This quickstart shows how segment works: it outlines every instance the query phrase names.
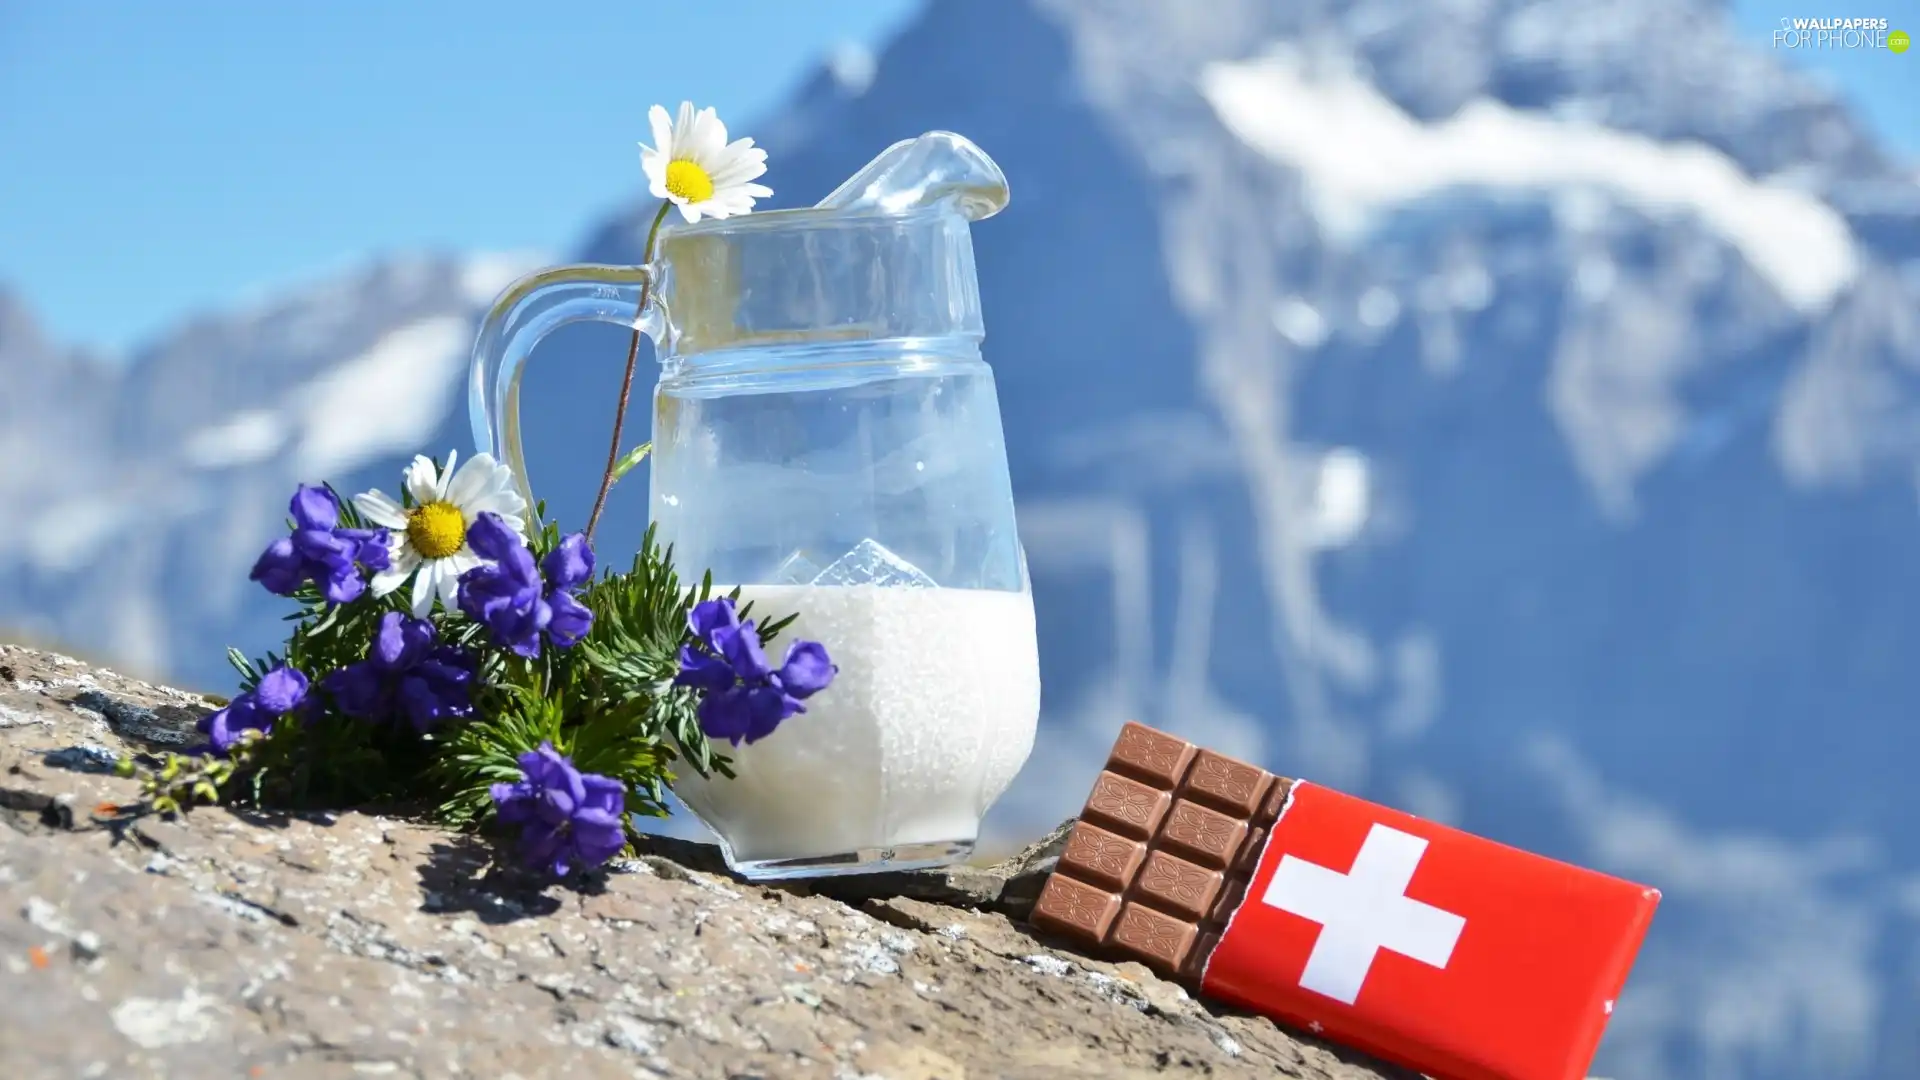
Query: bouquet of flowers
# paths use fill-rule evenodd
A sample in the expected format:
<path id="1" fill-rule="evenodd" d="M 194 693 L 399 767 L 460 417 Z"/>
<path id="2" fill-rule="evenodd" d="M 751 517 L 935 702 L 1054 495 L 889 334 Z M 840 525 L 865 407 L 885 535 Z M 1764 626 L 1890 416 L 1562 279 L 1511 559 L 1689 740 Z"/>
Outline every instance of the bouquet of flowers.
<path id="1" fill-rule="evenodd" d="M 711 577 L 684 584 L 650 528 L 629 569 L 597 574 L 591 536 L 612 484 L 646 458 L 647 445 L 621 455 L 621 434 L 640 340 L 635 329 L 603 479 L 585 532 L 564 533 L 518 493 L 509 469 L 486 454 L 442 462 L 420 455 L 406 468 L 397 498 L 375 489 L 344 500 L 331 485 L 300 484 L 290 500 L 288 530 L 258 556 L 250 580 L 298 604 L 284 645 L 256 660 L 229 649 L 241 691 L 199 723 L 206 742 L 185 754 L 122 759 L 120 772 L 142 778 L 143 810 L 173 815 L 197 803 L 237 802 L 294 808 L 427 799 L 434 817 L 452 826 L 514 829 L 526 865 L 559 874 L 600 865 L 629 846 L 636 816 L 665 816 L 675 763 L 729 777 L 728 761 L 713 745 L 763 739 L 831 683 L 838 669 L 818 642 L 792 641 L 777 668 L 764 650 L 795 616 L 757 621 L 735 593 L 713 596 Z M 642 260 L 651 260 L 660 225 L 676 205 L 688 222 L 746 213 L 771 190 L 752 182 L 765 171 L 765 153 L 745 138 L 730 143 L 714 111 L 683 103 L 674 121 L 657 105 L 649 112 L 656 146 L 642 146 L 642 164 L 659 206 Z"/>

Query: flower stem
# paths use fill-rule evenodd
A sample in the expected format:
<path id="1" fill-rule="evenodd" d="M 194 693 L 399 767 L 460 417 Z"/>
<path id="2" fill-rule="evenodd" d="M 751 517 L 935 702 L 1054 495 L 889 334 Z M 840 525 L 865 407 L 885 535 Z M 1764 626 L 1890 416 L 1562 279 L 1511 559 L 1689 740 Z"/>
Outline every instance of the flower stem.
<path id="1" fill-rule="evenodd" d="M 625 415 L 628 408 L 642 331 L 639 324 L 650 298 L 653 278 L 650 273 L 641 285 L 636 308 L 636 323 L 630 343 L 614 424 L 607 465 L 585 531 L 586 539 L 591 542 L 614 478 L 620 458 Z M 672 204 L 664 199 L 648 232 L 641 259 L 642 266 L 652 262 L 658 232 Z"/>

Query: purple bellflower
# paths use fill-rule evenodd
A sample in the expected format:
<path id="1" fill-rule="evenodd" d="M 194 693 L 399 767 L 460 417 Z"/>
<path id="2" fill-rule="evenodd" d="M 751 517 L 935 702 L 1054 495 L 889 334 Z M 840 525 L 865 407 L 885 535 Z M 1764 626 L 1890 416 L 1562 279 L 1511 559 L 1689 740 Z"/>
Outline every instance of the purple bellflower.
<path id="1" fill-rule="evenodd" d="M 291 534 L 274 540 L 256 561 L 249 577 L 277 595 L 291 596 L 306 582 L 312 580 L 329 602 L 342 605 L 359 597 L 367 586 L 359 567 L 375 571 L 387 569 L 390 563 L 389 536 L 386 530 L 342 528 L 339 524 L 340 506 L 336 496 L 327 488 L 301 484 L 288 505 L 295 524 Z"/>
<path id="2" fill-rule="evenodd" d="M 550 870 L 555 876 L 564 876 L 574 867 L 592 868 L 601 865 L 624 847 L 624 787 L 617 779 L 579 771 L 569 758 L 561 755 L 546 741 L 539 748 L 518 757 L 523 779 L 516 783 L 496 783 L 489 789 L 502 823 L 520 826 L 519 844 L 522 858 L 529 868 Z"/>
<path id="3" fill-rule="evenodd" d="M 269 733 L 277 719 L 306 705 L 310 685 L 307 676 L 297 669 L 282 665 L 267 672 L 252 689 L 236 696 L 224 707 L 202 718 L 197 729 L 208 737 L 213 751 L 224 757 L 240 740 L 244 731 L 251 730 Z"/>
<path id="4" fill-rule="evenodd" d="M 423 732 L 447 720 L 468 716 L 472 714 L 471 692 L 476 680 L 474 657 L 461 648 L 439 644 L 436 629 L 430 621 L 411 619 L 399 612 L 388 611 L 382 617 L 366 658 L 341 668 L 328 676 L 324 683 L 342 713 L 357 718 L 385 722 L 404 716 L 416 730 Z"/>
<path id="5" fill-rule="evenodd" d="M 496 641 L 522 657 L 533 658 L 540 655 L 543 634 L 556 648 L 569 648 L 590 630 L 594 615 L 573 595 L 592 575 L 595 556 L 582 533 L 566 535 L 538 566 L 525 542 L 496 515 L 485 511 L 468 530 L 468 542 L 476 554 L 490 561 L 461 575 L 458 607 L 470 618 L 487 626 Z"/>
<path id="6" fill-rule="evenodd" d="M 772 733 L 785 718 L 806 711 L 802 701 L 829 686 L 838 671 L 822 643 L 796 640 L 789 645 L 783 665 L 777 670 L 767 661 L 753 620 L 739 621 L 732 599 L 723 597 L 696 604 L 689 613 L 689 628 L 706 651 L 687 644 L 681 648 L 676 684 L 705 691 L 697 713 L 703 730 L 710 738 L 724 738 L 737 747 L 743 739 L 748 745 Z"/>

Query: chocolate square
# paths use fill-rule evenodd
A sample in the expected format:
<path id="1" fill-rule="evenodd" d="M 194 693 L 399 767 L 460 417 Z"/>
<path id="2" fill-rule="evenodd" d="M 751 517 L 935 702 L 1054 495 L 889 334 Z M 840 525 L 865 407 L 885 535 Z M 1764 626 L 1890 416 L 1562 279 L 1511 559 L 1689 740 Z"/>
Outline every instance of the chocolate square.
<path id="1" fill-rule="evenodd" d="M 1284 805 L 1290 781 L 1134 722 L 1122 729 L 1051 877 L 1036 903 L 1030 921 L 1092 953 L 1137 959 L 1193 987 L 1225 925 L 1244 899 L 1269 828 Z"/>

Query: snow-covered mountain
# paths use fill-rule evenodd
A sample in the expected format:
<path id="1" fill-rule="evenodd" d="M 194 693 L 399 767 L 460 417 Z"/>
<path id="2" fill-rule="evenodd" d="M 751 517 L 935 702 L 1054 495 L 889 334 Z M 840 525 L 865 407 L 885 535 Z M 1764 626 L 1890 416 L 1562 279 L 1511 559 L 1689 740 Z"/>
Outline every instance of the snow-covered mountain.
<path id="1" fill-rule="evenodd" d="M 1012 206 L 975 229 L 984 306 L 1041 620 L 1046 719 L 1033 763 L 995 814 L 998 829 L 1024 830 L 1071 813 L 1120 719 L 1128 716 L 1487 835 L 1660 885 L 1669 896 L 1594 1071 L 1632 1078 L 1905 1078 L 1920 1067 L 1920 793 L 1906 778 L 1920 756 L 1915 487 L 1920 484 L 1920 183 L 1823 89 L 1734 37 L 1717 3 L 1640 0 L 1308 0 L 937 0 L 882 53 L 827 64 L 781 114 L 742 127 L 769 148 L 777 204 L 811 203 L 889 142 L 937 127 L 964 132 L 995 156 L 1013 182 Z M 502 282 L 496 263 L 394 265 L 273 309 L 195 324 L 117 373 L 46 342 L 0 297 L 0 376 L 26 393 L 1 396 L 0 625 L 33 617 L 66 641 L 118 651 L 204 682 L 220 679 L 219 645 L 266 646 L 279 627 L 243 579 L 294 478 L 390 484 L 405 453 L 467 445 L 456 392 L 472 311 Z M 567 327 L 535 356 L 521 403 L 535 489 L 575 523 L 590 505 L 625 338 L 609 327 Z M 632 262 L 649 205 L 598 226 L 581 259 Z M 633 544 L 645 523 L 639 482 L 610 504 L 602 551 Z"/>
<path id="2" fill-rule="evenodd" d="M 111 657 L 118 663 L 214 687 L 227 685 L 216 643 L 228 639 L 255 652 L 275 639 L 281 607 L 245 579 L 265 539 L 283 527 L 291 486 L 302 479 L 391 483 L 397 461 L 436 444 L 456 407 L 477 312 L 533 262 L 523 257 L 397 258 L 246 310 L 196 318 L 119 365 L 46 342 L 19 303 L 0 297 L 0 427 L 0 521 L 0 626 Z"/>

